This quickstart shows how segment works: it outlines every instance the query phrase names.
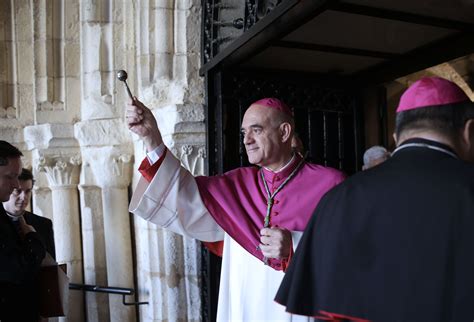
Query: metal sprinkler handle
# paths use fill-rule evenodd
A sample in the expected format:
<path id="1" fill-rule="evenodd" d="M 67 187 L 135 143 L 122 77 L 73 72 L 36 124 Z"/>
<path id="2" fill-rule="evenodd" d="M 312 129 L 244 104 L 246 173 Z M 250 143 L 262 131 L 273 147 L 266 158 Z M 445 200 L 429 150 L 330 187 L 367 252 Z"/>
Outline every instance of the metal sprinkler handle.
<path id="1" fill-rule="evenodd" d="M 119 70 L 117 73 L 117 78 L 125 84 L 128 95 L 132 101 L 134 100 L 133 96 L 128 85 L 126 81 L 128 77 L 128 75 L 126 71 L 124 70 Z"/>

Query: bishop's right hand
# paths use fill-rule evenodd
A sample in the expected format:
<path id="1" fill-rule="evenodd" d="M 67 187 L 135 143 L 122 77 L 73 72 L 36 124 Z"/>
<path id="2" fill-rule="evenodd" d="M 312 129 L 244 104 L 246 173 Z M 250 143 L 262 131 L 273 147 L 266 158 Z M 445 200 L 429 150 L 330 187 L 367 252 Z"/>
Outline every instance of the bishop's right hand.
<path id="1" fill-rule="evenodd" d="M 161 135 L 155 118 L 150 109 L 148 108 L 141 102 L 135 97 L 127 106 L 125 116 L 127 125 L 130 131 L 138 135 L 144 142 L 148 152 L 152 151 L 162 143 Z"/>

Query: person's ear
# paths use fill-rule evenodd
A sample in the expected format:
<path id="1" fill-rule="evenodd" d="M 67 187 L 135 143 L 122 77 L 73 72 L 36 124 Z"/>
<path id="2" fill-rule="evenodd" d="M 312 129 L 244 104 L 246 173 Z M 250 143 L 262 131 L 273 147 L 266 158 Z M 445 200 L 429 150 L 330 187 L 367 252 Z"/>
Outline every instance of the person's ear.
<path id="1" fill-rule="evenodd" d="M 392 135 L 395 145 L 396 146 L 398 146 L 398 139 L 396 134 L 395 131 Z"/>
<path id="2" fill-rule="evenodd" d="M 467 120 L 463 128 L 462 133 L 462 142 L 465 147 L 465 150 L 468 155 L 469 161 L 474 161 L 474 119 L 470 119 L 468 120 Z"/>
<path id="3" fill-rule="evenodd" d="M 464 135 L 466 139 L 467 140 L 471 141 L 472 144 L 474 144 L 474 142 L 472 141 L 474 138 L 474 119 L 470 119 L 466 121 L 464 128 Z"/>
<path id="4" fill-rule="evenodd" d="M 284 123 L 280 124 L 280 130 L 282 144 L 290 140 L 291 136 L 292 128 L 291 124 L 287 122 L 282 122 Z"/>

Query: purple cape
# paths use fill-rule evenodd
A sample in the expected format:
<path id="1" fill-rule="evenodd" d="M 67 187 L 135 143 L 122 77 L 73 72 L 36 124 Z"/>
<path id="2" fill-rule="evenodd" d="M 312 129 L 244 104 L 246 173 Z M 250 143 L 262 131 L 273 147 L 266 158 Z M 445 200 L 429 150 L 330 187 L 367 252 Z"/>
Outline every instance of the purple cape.
<path id="1" fill-rule="evenodd" d="M 256 248 L 260 243 L 260 231 L 263 227 L 267 206 L 267 195 L 259 171 L 263 171 L 269 189 L 272 193 L 290 174 L 302 158 L 297 155 L 290 165 L 280 172 L 274 173 L 263 168 L 251 167 L 239 168 L 217 176 L 205 177 L 195 177 L 202 198 L 207 209 L 222 229 L 251 254 L 263 261 L 263 254 Z M 272 209 L 270 226 L 283 228 L 293 231 L 303 231 L 320 199 L 326 192 L 339 183 L 345 178 L 342 173 L 334 169 L 314 164 L 304 163 L 295 175 L 276 196 Z M 282 261 L 277 259 L 270 259 L 268 263 L 271 267 L 277 270 L 282 270 Z"/>

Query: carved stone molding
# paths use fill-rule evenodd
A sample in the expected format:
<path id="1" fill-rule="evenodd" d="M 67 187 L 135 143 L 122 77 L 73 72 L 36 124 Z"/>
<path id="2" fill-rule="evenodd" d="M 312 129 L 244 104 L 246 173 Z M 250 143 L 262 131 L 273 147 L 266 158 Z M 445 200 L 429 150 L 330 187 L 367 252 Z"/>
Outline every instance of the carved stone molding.
<path id="1" fill-rule="evenodd" d="M 57 188 L 76 187 L 79 182 L 79 176 L 80 166 L 82 162 L 80 155 L 62 156 L 48 156 L 40 155 L 38 160 L 37 171 L 45 173 L 49 183 L 52 188 Z"/>
<path id="2" fill-rule="evenodd" d="M 33 25 L 31 29 L 33 33 L 32 49 L 34 53 L 32 63 L 34 81 L 35 121 L 39 123 L 52 123 L 68 121 L 73 123 L 80 113 L 80 99 L 79 95 L 80 77 L 80 63 L 79 14 L 79 0 L 70 0 L 68 1 L 31 1 L 31 15 Z"/>
<path id="3" fill-rule="evenodd" d="M 204 107 L 200 104 L 177 104 L 173 105 L 167 105 L 152 110 L 156 118 L 162 134 L 164 136 L 180 133 L 192 133 L 195 137 L 197 134 L 206 133 L 205 124 Z"/>
<path id="4" fill-rule="evenodd" d="M 17 96 L 17 84 L 16 79 L 18 76 L 18 59 L 16 53 L 18 44 L 8 40 L 17 38 L 15 27 L 17 16 L 10 14 L 17 9 L 14 2 L 10 1 L 3 1 L 0 11 L 0 17 L 2 21 L 0 25 L 0 60 L 2 67 L 0 73 L 0 118 L 16 118 L 16 106 L 18 106 Z"/>
<path id="5" fill-rule="evenodd" d="M 89 120 L 76 123 L 74 126 L 74 134 L 78 141 L 82 147 L 93 147 L 117 145 L 122 145 L 131 142 L 131 133 L 127 128 L 122 119 Z"/>
<path id="6" fill-rule="evenodd" d="M 59 123 L 57 124 L 45 124 L 29 126 L 25 126 L 24 133 L 25 140 L 30 150 L 37 149 L 47 149 L 62 148 L 66 147 L 69 148 L 78 146 L 78 142 L 74 137 L 74 128 L 72 124 Z"/>
<path id="7" fill-rule="evenodd" d="M 0 108 L 0 118 L 9 119 L 13 119 L 17 118 L 17 110 L 15 107 L 11 106 L 8 107 Z"/>
<path id="8" fill-rule="evenodd" d="M 86 0 L 80 2 L 82 16 L 81 23 L 81 38 L 83 43 L 87 43 L 89 46 L 81 48 L 81 53 L 84 58 L 81 62 L 81 67 L 84 72 L 82 80 L 82 97 L 81 112 L 83 120 L 111 118 L 119 117 L 122 110 L 123 101 L 117 99 L 118 93 L 123 93 L 123 88 L 120 87 L 121 92 L 117 87 L 122 85 L 116 78 L 116 70 L 121 64 L 121 57 L 114 52 L 119 48 L 123 39 L 117 36 L 123 34 L 123 25 L 122 6 L 111 0 Z"/>
<path id="9" fill-rule="evenodd" d="M 137 12 L 137 22 L 138 30 L 149 30 L 149 32 L 138 34 L 137 45 L 137 49 L 139 58 L 138 62 L 139 76 L 139 82 L 140 86 L 146 87 L 152 84 L 159 79 L 164 79 L 168 80 L 172 78 L 173 68 L 173 53 L 176 49 L 174 48 L 174 35 L 173 30 L 175 27 L 173 19 L 173 1 L 158 1 L 159 4 L 155 4 L 155 1 L 149 0 L 141 0 Z"/>

